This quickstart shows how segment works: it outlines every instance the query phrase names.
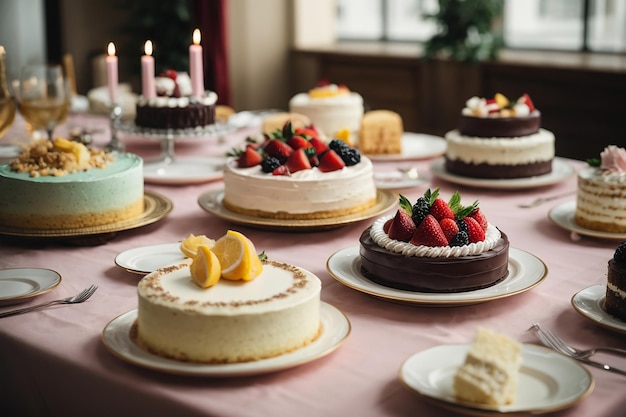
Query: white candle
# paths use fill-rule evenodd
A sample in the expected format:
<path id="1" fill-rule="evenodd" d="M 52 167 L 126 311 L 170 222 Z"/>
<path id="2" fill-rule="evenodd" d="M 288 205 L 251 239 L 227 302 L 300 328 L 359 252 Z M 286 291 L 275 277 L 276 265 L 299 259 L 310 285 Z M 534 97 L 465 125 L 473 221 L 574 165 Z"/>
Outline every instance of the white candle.
<path id="1" fill-rule="evenodd" d="M 192 37 L 193 43 L 189 48 L 190 71 L 190 75 L 192 91 L 192 97 L 203 97 L 205 92 L 204 90 L 202 46 L 200 44 L 200 33 L 199 29 L 195 29 Z"/>
<path id="2" fill-rule="evenodd" d="M 142 78 L 142 93 L 143 97 L 147 99 L 153 99 L 156 95 L 155 75 L 154 68 L 154 59 L 152 56 L 152 43 L 149 39 L 148 41 L 146 41 L 144 49 L 145 53 L 141 58 Z"/>
<path id="3" fill-rule="evenodd" d="M 107 49 L 108 55 L 106 58 L 107 78 L 108 89 L 111 103 L 115 105 L 117 98 L 118 74 L 118 59 L 116 55 L 115 56 L 116 51 L 113 42 L 110 42 Z"/>

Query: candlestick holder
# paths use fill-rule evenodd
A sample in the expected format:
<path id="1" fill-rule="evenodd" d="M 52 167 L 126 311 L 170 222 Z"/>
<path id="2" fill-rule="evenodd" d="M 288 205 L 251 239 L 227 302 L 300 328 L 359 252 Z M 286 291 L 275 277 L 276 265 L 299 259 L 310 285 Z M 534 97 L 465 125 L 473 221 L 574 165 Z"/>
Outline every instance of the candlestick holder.
<path id="1" fill-rule="evenodd" d="M 110 141 L 105 146 L 105 150 L 113 152 L 111 151 L 123 152 L 125 148 L 123 143 L 120 140 L 118 136 L 118 132 L 120 128 L 122 112 L 122 109 L 120 105 L 116 103 L 113 103 L 110 108 L 110 112 L 109 115 L 110 119 L 111 137 Z"/>

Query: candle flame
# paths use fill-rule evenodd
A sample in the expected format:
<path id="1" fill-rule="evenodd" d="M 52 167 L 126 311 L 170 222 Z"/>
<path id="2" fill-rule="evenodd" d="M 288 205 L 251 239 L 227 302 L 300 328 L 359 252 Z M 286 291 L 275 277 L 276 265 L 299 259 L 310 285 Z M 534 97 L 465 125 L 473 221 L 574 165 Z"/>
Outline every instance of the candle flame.
<path id="1" fill-rule="evenodd" d="M 147 40 L 145 43 L 144 50 L 146 55 L 151 56 L 153 52 L 153 47 L 152 42 L 151 40 Z"/>
<path id="2" fill-rule="evenodd" d="M 110 56 L 114 56 L 116 52 L 115 46 L 113 42 L 109 42 L 107 49 L 109 57 Z"/>
<path id="3" fill-rule="evenodd" d="M 201 35 L 199 29 L 196 28 L 193 33 L 192 38 L 193 42 L 195 45 L 199 45 L 201 40 Z"/>

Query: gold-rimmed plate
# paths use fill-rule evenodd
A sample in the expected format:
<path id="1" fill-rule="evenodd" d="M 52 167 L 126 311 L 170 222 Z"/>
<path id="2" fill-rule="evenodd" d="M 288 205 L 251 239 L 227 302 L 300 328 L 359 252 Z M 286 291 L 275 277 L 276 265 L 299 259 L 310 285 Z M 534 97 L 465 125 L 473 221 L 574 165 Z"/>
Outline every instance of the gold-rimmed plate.
<path id="1" fill-rule="evenodd" d="M 321 302 L 320 309 L 320 317 L 322 328 L 320 336 L 308 345 L 282 355 L 256 361 L 227 364 L 207 364 L 179 361 L 158 356 L 140 347 L 135 341 L 134 328 L 137 317 L 137 310 L 132 310 L 117 317 L 107 324 L 102 333 L 102 340 L 111 353 L 120 359 L 135 365 L 167 373 L 193 376 L 216 377 L 236 377 L 263 374 L 292 368 L 318 359 L 331 353 L 341 346 L 351 332 L 351 324 L 343 312 L 330 304 Z"/>
<path id="2" fill-rule="evenodd" d="M 577 293 L 571 298 L 571 303 L 575 310 L 598 325 L 610 330 L 626 334 L 626 322 L 622 321 L 606 312 L 604 308 L 607 290 L 605 285 L 598 284 L 587 287 Z"/>
<path id="3" fill-rule="evenodd" d="M 338 251 L 331 255 L 327 261 L 327 270 L 333 278 L 346 286 L 356 290 L 385 300 L 419 305 L 438 306 L 455 306 L 475 304 L 512 296 L 527 291 L 541 283 L 547 275 L 548 269 L 544 262 L 533 254 L 516 248 L 509 248 L 509 273 L 506 278 L 490 287 L 476 290 L 454 293 L 431 293 L 402 290 L 384 286 L 370 280 L 363 275 L 360 268 L 361 264 L 358 244 Z"/>
<path id="4" fill-rule="evenodd" d="M 618 233 L 599 231 L 585 228 L 577 224 L 574 219 L 576 210 L 576 201 L 572 200 L 559 204 L 551 209 L 550 210 L 548 216 L 551 221 L 556 225 L 571 232 L 581 235 L 603 239 L 626 240 L 626 233 Z"/>
<path id="5" fill-rule="evenodd" d="M 40 268 L 9 268 L 0 270 L 0 306 L 16 304 L 28 301 L 33 298 L 44 294 L 53 290 L 60 284 L 62 279 L 59 273 L 50 269 Z"/>
<path id="6" fill-rule="evenodd" d="M 399 371 L 399 379 L 409 389 L 425 397 L 433 400 L 439 405 L 463 414 L 478 415 L 513 414 L 539 414 L 552 412 L 570 407 L 584 398 L 592 392 L 595 384 L 593 376 L 588 370 L 573 359 L 541 346 L 530 344 L 522 344 L 521 355 L 522 361 L 515 401 L 511 404 L 496 406 L 482 405 L 458 401 L 453 394 L 452 381 L 457 370 L 462 364 L 469 349 L 470 344 L 460 344 L 456 345 L 441 345 L 416 353 L 405 360 Z"/>
<path id="7" fill-rule="evenodd" d="M 224 193 L 223 190 L 214 190 L 202 194 L 198 199 L 198 203 L 204 210 L 221 218 L 232 222 L 238 224 L 265 229 L 284 231 L 316 231 L 337 228 L 352 223 L 378 216 L 391 208 L 397 204 L 397 196 L 392 192 L 388 190 L 377 190 L 377 199 L 375 205 L 364 211 L 348 215 L 325 219 L 305 219 L 301 220 L 279 219 L 275 219 L 256 217 L 233 212 L 224 207 L 223 202 Z"/>
<path id="8" fill-rule="evenodd" d="M 132 229 L 148 225 L 156 222 L 162 219 L 170 213 L 173 208 L 173 203 L 167 198 L 161 195 L 151 192 L 145 191 L 144 196 L 144 212 L 138 217 L 110 224 L 83 228 L 46 230 L 44 229 L 23 229 L 0 226 L 0 235 L 6 235 L 33 238 L 81 237 L 104 234 Z"/>

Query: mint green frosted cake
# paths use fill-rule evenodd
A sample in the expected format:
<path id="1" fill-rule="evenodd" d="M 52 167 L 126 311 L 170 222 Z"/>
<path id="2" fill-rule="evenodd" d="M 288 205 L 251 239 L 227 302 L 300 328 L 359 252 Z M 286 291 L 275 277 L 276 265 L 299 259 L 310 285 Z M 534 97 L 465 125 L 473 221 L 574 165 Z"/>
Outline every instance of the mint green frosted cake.
<path id="1" fill-rule="evenodd" d="M 17 172 L 14 164 L 0 164 L 0 225 L 18 229 L 37 230 L 74 229 L 112 224 L 140 216 L 144 211 L 143 161 L 139 156 L 129 153 L 111 154 L 112 158 L 102 167 L 93 167 L 59 175 L 35 175 L 31 172 Z"/>

